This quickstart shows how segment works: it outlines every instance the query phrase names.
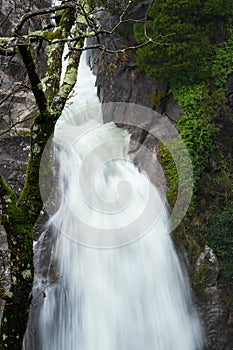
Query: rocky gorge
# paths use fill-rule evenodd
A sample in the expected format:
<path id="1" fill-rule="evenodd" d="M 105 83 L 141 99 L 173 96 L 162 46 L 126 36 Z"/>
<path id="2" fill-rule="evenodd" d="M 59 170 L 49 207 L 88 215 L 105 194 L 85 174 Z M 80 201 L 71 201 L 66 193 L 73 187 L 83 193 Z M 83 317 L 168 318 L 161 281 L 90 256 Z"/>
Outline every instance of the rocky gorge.
<path id="1" fill-rule="evenodd" d="M 186 237 L 174 231 L 174 241 L 181 258 L 189 271 L 193 289 L 193 297 L 198 309 L 206 334 L 206 350 L 231 350 L 233 343 L 233 311 L 229 299 L 225 297 L 223 288 L 219 282 L 221 275 L 221 269 L 218 256 L 205 237 L 200 240 L 194 235 L 189 222 L 185 221 L 182 225 L 186 228 Z M 136 65 L 136 53 L 130 50 L 126 56 L 106 55 L 96 51 L 90 55 L 89 62 L 96 77 L 96 82 L 99 98 L 102 103 L 113 102 L 135 103 L 149 108 L 156 112 L 158 117 L 166 119 L 175 125 L 177 120 L 182 119 L 183 112 L 166 83 L 159 83 L 153 78 L 148 76 Z M 21 134 L 27 134 L 30 123 L 27 120 L 14 129 L 11 136 L 3 134 L 0 139 L 1 152 L 0 159 L 0 170 L 14 189 L 21 188 L 24 180 L 29 148 L 29 137 Z M 146 171 L 153 182 L 163 190 L 169 185 L 157 174 L 150 158 L 143 157 L 143 148 L 147 149 L 158 158 L 159 150 L 159 141 L 151 135 L 150 131 L 159 120 L 150 119 L 148 123 L 142 120 L 140 128 L 131 127 L 131 120 L 123 119 L 118 125 L 128 130 L 137 146 L 132 146 L 131 154 L 133 161 Z M 228 74 L 225 93 L 229 110 L 222 112 L 216 120 L 221 126 L 215 141 L 224 154 L 232 154 L 232 127 L 231 114 L 233 109 L 232 100 L 232 75 Z M 207 171 L 203 173 L 200 183 L 205 185 L 198 187 L 195 200 L 200 202 L 198 209 L 192 216 L 196 221 L 200 215 L 204 221 L 206 216 L 213 215 L 208 202 L 213 200 L 206 188 L 206 179 L 217 174 L 221 165 L 221 161 L 218 156 L 212 154 L 206 167 Z M 113 49 L 120 45 L 125 46 L 134 41 L 131 30 L 127 29 L 125 38 L 119 35 L 114 38 L 104 38 L 105 45 Z M 147 2 L 142 2 L 128 15 L 132 18 L 138 18 L 147 8 Z M 105 27 L 111 26 L 112 17 L 102 9 L 99 13 L 101 23 L 104 23 Z M 1 119 L 0 130 L 4 131 L 10 126 L 6 111 L 2 111 L 3 115 Z M 51 245 L 49 248 L 40 273 L 46 273 L 46 267 L 49 263 Z M 3 230 L 1 228 L 2 252 L 7 248 Z M 42 230 L 39 224 L 34 238 L 37 239 Z M 25 100 L 17 108 L 16 115 L 20 113 L 21 106 L 25 106 Z M 232 201 L 232 194 L 227 192 L 228 201 Z M 111 121 L 106 113 L 105 122 Z M 27 117 L 31 112 L 30 107 L 26 112 Z M 212 191 L 214 185 L 210 185 Z M 46 246 L 41 248 L 46 250 Z"/>

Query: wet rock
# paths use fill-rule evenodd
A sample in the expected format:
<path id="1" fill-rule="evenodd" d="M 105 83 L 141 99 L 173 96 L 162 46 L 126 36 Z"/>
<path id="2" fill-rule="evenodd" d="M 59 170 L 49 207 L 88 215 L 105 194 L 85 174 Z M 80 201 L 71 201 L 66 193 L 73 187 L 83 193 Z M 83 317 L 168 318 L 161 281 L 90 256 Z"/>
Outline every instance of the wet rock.
<path id="1" fill-rule="evenodd" d="M 200 255 L 196 263 L 195 269 L 198 271 L 202 268 L 205 263 L 206 270 L 205 277 L 205 285 L 209 287 L 213 286 L 216 284 L 218 275 L 219 273 L 218 262 L 216 254 L 213 251 L 206 243 L 204 250 Z"/>
<path id="2" fill-rule="evenodd" d="M 205 330 L 206 340 L 206 350 L 228 350 L 232 349 L 232 344 L 233 339 L 231 335 L 228 331 L 227 327 L 229 316 L 229 312 L 226 307 L 225 308 L 220 299 L 219 292 L 217 286 L 214 286 L 206 288 L 205 293 L 205 301 L 197 301 L 199 311 L 203 324 Z"/>
<path id="3" fill-rule="evenodd" d="M 0 250 L 5 251 L 8 249 L 8 245 L 6 233 L 4 228 L 3 225 L 0 225 Z"/>
<path id="4" fill-rule="evenodd" d="M 26 168 L 29 156 L 29 145 L 30 141 L 29 137 L 22 137 L 16 136 L 18 137 L 9 137 L 0 139 L 0 171 L 8 183 L 12 188 L 18 196 L 22 189 L 25 181 L 26 173 Z"/>

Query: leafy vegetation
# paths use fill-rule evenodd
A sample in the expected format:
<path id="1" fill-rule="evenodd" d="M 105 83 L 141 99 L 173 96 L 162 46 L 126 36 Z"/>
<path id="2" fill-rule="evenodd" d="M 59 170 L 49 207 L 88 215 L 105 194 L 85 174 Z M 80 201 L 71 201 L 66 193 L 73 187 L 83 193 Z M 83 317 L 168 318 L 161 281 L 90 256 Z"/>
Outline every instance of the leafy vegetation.
<path id="1" fill-rule="evenodd" d="M 233 304 L 231 292 L 233 284 L 232 263 L 232 201 L 233 197 L 232 180 L 232 137 L 230 131 L 232 127 L 232 112 L 229 108 L 225 94 L 227 76 L 232 73 L 233 59 L 233 28 L 231 19 L 233 12 L 233 1 L 215 0 L 217 1 L 180 0 L 175 2 L 158 0 L 152 3 L 148 16 L 147 34 L 156 41 L 164 45 L 155 45 L 138 50 L 137 57 L 137 65 L 157 80 L 164 80 L 169 84 L 170 92 L 178 102 L 183 116 L 176 121 L 180 134 L 188 149 L 193 163 L 194 179 L 194 195 L 188 214 L 182 224 L 178 227 L 175 238 L 188 249 L 193 266 L 206 242 L 216 253 L 219 261 L 220 273 L 218 282 L 223 288 L 226 299 Z M 174 161 L 165 145 L 160 146 L 160 157 L 167 174 L 169 188 L 167 194 L 170 204 L 175 205 L 178 185 L 178 177 Z M 202 295 L 201 289 L 205 288 L 205 278 L 206 268 L 205 263 L 199 271 L 191 271 L 193 284 L 198 289 L 198 293 Z M 144 27 L 140 24 L 135 24 L 135 37 L 140 43 L 144 34 Z"/>
<path id="2" fill-rule="evenodd" d="M 147 35 L 155 40 L 156 44 L 151 47 L 148 46 L 138 50 L 137 59 L 138 65 L 144 69 L 148 74 L 154 77 L 158 80 L 163 80 L 175 83 L 185 82 L 186 83 L 196 83 L 204 80 L 209 74 L 210 66 L 206 64 L 206 59 L 210 56 L 212 49 L 212 45 L 220 41 L 225 34 L 225 24 L 230 21 L 233 11 L 233 0 L 225 1 L 224 0 L 214 1 L 186 0 L 170 1 L 159 0 L 152 3 L 148 16 L 147 31 Z M 145 37 L 144 26 L 138 23 L 135 27 L 135 37 L 140 43 Z"/>
<path id="3" fill-rule="evenodd" d="M 223 210 L 219 211 L 216 216 L 212 216 L 209 223 L 205 229 L 203 233 L 207 240 L 209 245 L 216 251 L 219 261 L 221 274 L 220 283 L 228 297 L 232 298 L 231 294 L 233 287 L 233 271 L 232 267 L 233 253 L 233 238 L 232 234 L 233 230 L 233 224 L 232 220 L 233 214 L 233 206 L 231 201 Z"/>

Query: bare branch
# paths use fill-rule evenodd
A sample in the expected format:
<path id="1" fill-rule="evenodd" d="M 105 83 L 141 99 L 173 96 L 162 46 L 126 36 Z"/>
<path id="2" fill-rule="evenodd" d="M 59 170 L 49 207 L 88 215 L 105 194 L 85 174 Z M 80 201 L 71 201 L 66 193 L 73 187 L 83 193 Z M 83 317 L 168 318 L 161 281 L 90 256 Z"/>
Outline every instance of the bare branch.
<path id="1" fill-rule="evenodd" d="M 15 55 L 16 51 L 14 48 L 5 48 L 1 46 L 0 47 L 0 55 L 8 57 L 11 56 Z"/>
<path id="2" fill-rule="evenodd" d="M 41 115 L 43 115 L 47 110 L 47 99 L 43 90 L 42 84 L 36 69 L 35 62 L 35 60 L 32 53 L 31 48 L 25 45 L 20 45 L 18 48 L 22 58 L 24 64 L 28 74 L 31 85 L 31 88 L 36 100 L 36 102 L 40 111 Z"/>
<path id="3" fill-rule="evenodd" d="M 6 207 L 16 199 L 15 193 L 13 191 L 10 187 L 6 182 L 2 174 L 0 172 L 0 198 L 2 205 L 3 213 L 5 208 Z"/>
<path id="4" fill-rule="evenodd" d="M 171 45 L 168 43 L 162 43 L 156 40 L 168 37 L 169 36 L 174 34 L 168 34 L 170 35 L 162 36 L 160 35 L 155 38 L 152 39 L 150 38 L 146 41 L 140 44 L 135 45 L 131 46 L 127 46 L 123 48 L 114 50 L 115 49 L 110 49 L 108 48 L 103 44 L 88 45 L 88 46 L 80 48 L 72 47 L 70 47 L 70 50 L 77 51 L 84 51 L 92 49 L 98 49 L 104 52 L 114 54 L 124 53 L 127 51 L 132 50 L 136 50 L 143 47 L 153 43 L 153 44 L 162 45 L 162 46 L 167 45 Z"/>
<path id="5" fill-rule="evenodd" d="M 147 21 L 149 12 L 151 7 L 155 1 L 156 0 L 153 0 L 149 7 L 148 8 L 145 15 L 144 30 L 144 35 L 149 41 L 150 39 L 152 43 L 155 43 L 152 38 L 148 35 L 147 30 Z"/>
<path id="6" fill-rule="evenodd" d="M 22 17 L 20 21 L 14 30 L 15 33 L 19 33 L 21 30 L 25 22 L 31 18 L 41 15 L 45 15 L 48 14 L 61 10 L 69 8 L 74 8 L 75 4 L 71 1 L 64 4 L 57 6 L 46 8 L 39 10 L 34 11 L 26 13 Z"/>
<path id="7" fill-rule="evenodd" d="M 22 120 L 18 121 L 14 123 L 7 129 L 0 133 L 0 137 L 8 133 L 15 127 L 20 124 L 30 120 L 33 120 L 34 116 L 33 116 L 26 118 Z"/>
<path id="8" fill-rule="evenodd" d="M 126 6 L 123 10 L 119 18 L 119 20 L 116 25 L 115 25 L 111 31 L 104 31 L 109 34 L 113 34 L 122 23 L 133 22 L 145 21 L 144 20 L 144 19 L 139 20 L 129 19 L 123 20 L 123 18 L 127 12 L 131 4 L 131 1 L 129 1 Z"/>
<path id="9" fill-rule="evenodd" d="M 172 34 L 163 35 L 165 36 L 160 35 L 154 38 L 150 38 L 149 35 L 146 41 L 142 43 L 137 45 L 131 46 L 123 50 L 112 50 L 108 49 L 102 44 L 95 45 L 86 47 L 87 48 L 81 48 L 77 49 L 80 51 L 82 50 L 93 49 L 100 49 L 110 53 L 118 53 L 126 50 L 137 49 L 143 46 L 153 43 L 159 45 L 169 45 L 169 43 L 162 43 L 157 41 L 158 39 L 162 39 L 170 36 L 176 34 L 174 33 L 170 33 Z M 70 44 L 70 43 L 79 41 L 80 39 L 97 37 L 95 36 L 98 35 L 107 34 L 111 35 L 115 32 L 112 31 L 102 30 L 95 32 L 94 31 L 82 34 L 71 38 L 63 39 L 55 39 L 49 43 L 51 44 L 51 45 L 63 42 L 66 43 Z M 70 47 L 70 48 L 75 50 L 75 48 Z M 137 21 L 142 21 L 140 20 L 134 20 Z M 31 35 L 34 36 L 33 32 Z"/>
<path id="10" fill-rule="evenodd" d="M 0 55 L 7 56 L 12 56 L 16 53 L 15 46 L 16 45 L 12 45 L 15 40 L 14 38 L 10 37 L 0 37 Z"/>
<path id="11" fill-rule="evenodd" d="M 112 54 L 120 53 L 131 50 L 136 50 L 149 44 L 164 45 L 170 45 L 167 43 L 162 43 L 157 39 L 162 39 L 174 34 L 170 34 L 166 36 L 159 36 L 152 38 L 148 35 L 146 24 L 150 7 L 149 6 L 145 16 L 140 19 L 124 18 L 131 4 L 130 0 L 121 13 L 118 21 L 113 28 L 109 30 L 102 28 L 95 17 L 92 12 L 88 12 L 82 4 L 78 4 L 73 1 L 68 1 L 61 5 L 34 11 L 27 13 L 22 17 L 18 25 L 15 27 L 14 32 L 16 36 L 20 36 L 21 40 L 26 40 L 29 38 L 41 39 L 47 41 L 49 44 L 54 45 L 62 43 L 68 43 L 71 50 L 78 51 L 82 51 L 90 49 L 98 49 Z M 48 14 L 67 8 L 79 9 L 79 15 L 84 18 L 86 23 L 77 20 L 78 30 L 78 35 L 64 38 L 59 37 L 54 39 L 47 31 L 43 30 L 34 32 L 27 35 L 21 36 L 20 31 L 26 21 L 35 16 Z M 106 47 L 101 43 L 83 48 L 79 47 L 75 47 L 76 43 L 85 38 L 99 37 L 101 35 L 112 35 L 122 24 L 131 23 L 129 22 L 138 23 L 144 23 L 144 29 L 145 41 L 142 43 L 124 48 L 125 49 L 112 50 Z M 0 54 L 9 55 L 13 54 L 14 51 L 0 46 Z M 89 27 L 93 30 L 89 32 L 86 31 L 87 27 Z M 70 43 L 75 42 L 74 47 L 71 47 Z M 20 45 L 20 43 L 16 43 L 16 47 Z"/>
<path id="12" fill-rule="evenodd" d="M 53 280 L 46 285 L 43 289 L 33 300 L 33 301 L 35 305 L 35 302 L 38 298 L 42 296 L 44 298 L 46 298 L 46 290 L 51 286 L 55 284 L 61 279 L 64 277 L 62 276 L 58 277 L 57 279 Z"/>
<path id="13" fill-rule="evenodd" d="M 14 9 L 10 9 L 9 13 L 7 15 L 2 21 L 0 24 L 0 27 L 4 25 L 5 21 L 6 22 L 13 10 Z"/>
<path id="14" fill-rule="evenodd" d="M 4 97 L 0 102 L 0 106 L 4 104 L 6 101 L 12 97 L 14 97 L 17 93 L 21 93 L 20 92 L 29 90 L 29 88 L 25 85 L 22 83 L 20 83 L 20 87 L 19 88 L 14 90 L 7 94 L 8 95 Z"/>

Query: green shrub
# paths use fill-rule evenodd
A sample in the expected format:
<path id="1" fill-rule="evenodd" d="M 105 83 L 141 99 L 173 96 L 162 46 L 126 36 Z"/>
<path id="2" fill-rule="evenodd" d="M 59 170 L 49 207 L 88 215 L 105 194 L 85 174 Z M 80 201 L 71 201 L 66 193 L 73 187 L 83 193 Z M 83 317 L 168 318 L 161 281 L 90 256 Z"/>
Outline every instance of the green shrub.
<path id="1" fill-rule="evenodd" d="M 215 1 L 183 0 L 174 1 L 170 0 L 158 0 L 152 3 L 148 16 L 147 27 L 147 35 L 154 40 L 156 44 L 139 49 L 137 55 L 137 64 L 151 76 L 158 80 L 164 80 L 168 82 L 174 82 L 195 83 L 203 81 L 210 75 L 210 66 L 207 61 L 212 51 L 213 43 L 218 41 L 216 30 L 218 27 L 218 32 L 222 32 L 220 36 L 224 36 L 225 32 L 225 26 L 231 19 L 233 12 L 233 0 L 228 1 L 224 0 Z M 144 24 L 139 23 L 135 25 L 135 38 L 140 43 L 145 40 Z"/>

